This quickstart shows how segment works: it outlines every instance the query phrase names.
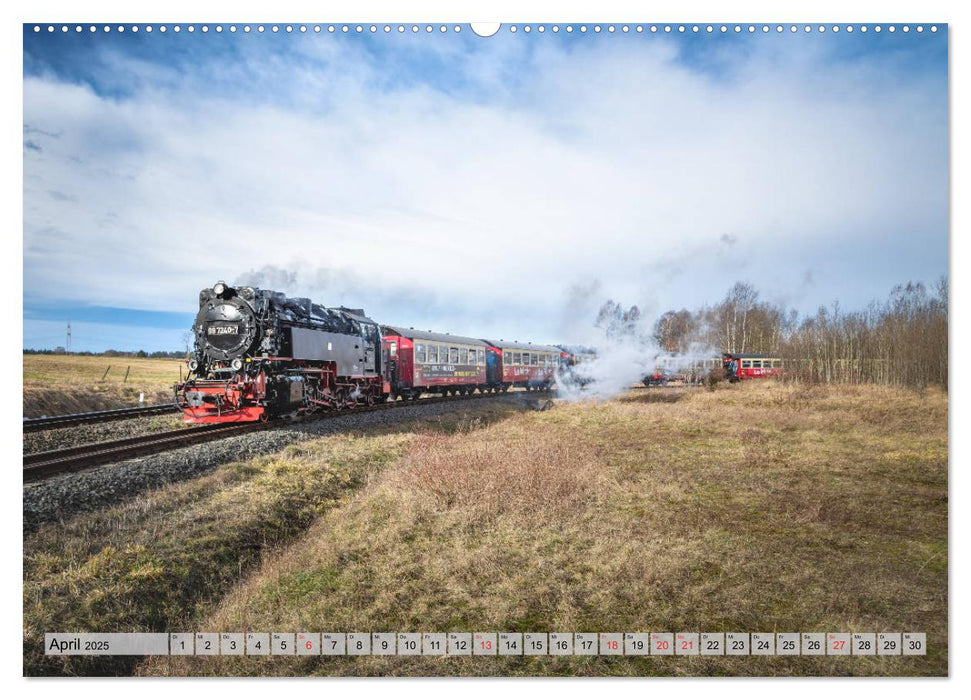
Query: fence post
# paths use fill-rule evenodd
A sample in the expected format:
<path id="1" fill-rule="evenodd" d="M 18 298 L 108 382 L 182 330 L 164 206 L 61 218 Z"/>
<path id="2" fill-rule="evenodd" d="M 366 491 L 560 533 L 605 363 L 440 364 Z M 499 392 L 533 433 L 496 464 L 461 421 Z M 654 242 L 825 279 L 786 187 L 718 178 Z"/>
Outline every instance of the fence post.
<path id="1" fill-rule="evenodd" d="M 102 381 L 104 381 L 107 376 L 107 375 L 111 368 L 110 364 L 105 371 L 102 378 Z"/>
<path id="2" fill-rule="evenodd" d="M 129 375 L 130 370 L 130 366 L 129 365 L 126 369 L 126 371 L 123 379 L 123 383 L 126 383 Z"/>

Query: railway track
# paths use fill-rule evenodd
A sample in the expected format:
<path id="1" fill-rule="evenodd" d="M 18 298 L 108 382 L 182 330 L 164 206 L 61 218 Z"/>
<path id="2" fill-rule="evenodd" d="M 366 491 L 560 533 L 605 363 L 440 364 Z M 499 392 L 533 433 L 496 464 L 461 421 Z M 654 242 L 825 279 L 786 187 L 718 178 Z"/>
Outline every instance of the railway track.
<path id="1" fill-rule="evenodd" d="M 83 424 L 107 422 L 154 415 L 158 415 L 177 412 L 180 408 L 175 404 L 159 404 L 149 406 L 99 411 L 75 414 L 69 414 L 39 418 L 24 418 L 23 423 L 23 432 L 29 432 L 75 426 Z"/>
<path id="2" fill-rule="evenodd" d="M 264 423 L 214 424 L 73 447 L 64 449 L 23 455 L 23 479 L 25 483 L 44 479 L 63 473 L 110 464 L 138 457 L 225 438 L 244 433 L 338 417 L 351 414 L 394 409 L 399 406 L 418 405 L 464 400 L 522 396 L 537 402 L 537 410 L 543 410 L 543 401 L 550 392 L 516 392 L 512 394 L 482 394 L 447 397 L 432 397 L 413 401 L 375 404 L 329 413 L 314 414 L 298 419 L 280 419 Z"/>

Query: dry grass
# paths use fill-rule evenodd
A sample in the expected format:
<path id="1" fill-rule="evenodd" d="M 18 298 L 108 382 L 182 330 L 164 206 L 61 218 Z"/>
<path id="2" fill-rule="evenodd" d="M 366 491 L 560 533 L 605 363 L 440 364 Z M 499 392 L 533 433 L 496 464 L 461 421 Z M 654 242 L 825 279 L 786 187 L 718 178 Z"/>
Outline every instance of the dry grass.
<path id="1" fill-rule="evenodd" d="M 172 386 L 179 380 L 179 370 L 185 366 L 181 360 L 67 355 L 23 355 L 23 415 L 29 417 L 80 412 L 132 406 L 138 404 L 139 393 L 144 393 L 146 403 L 173 402 Z M 130 368 L 126 382 L 125 372 Z"/>
<path id="2" fill-rule="evenodd" d="M 519 427 L 509 426 L 500 440 L 471 439 L 468 435 L 451 436 L 435 435 L 424 436 L 411 445 L 407 456 L 388 483 L 389 489 L 425 494 L 431 497 L 437 510 L 461 512 L 467 516 L 469 524 L 495 522 L 501 517 L 511 515 L 540 522 L 560 516 L 589 495 L 601 465 L 593 457 L 571 445 L 540 442 Z"/>
<path id="3" fill-rule="evenodd" d="M 496 424 L 450 436 L 422 436 L 409 442 L 404 455 L 343 505 L 323 513 L 295 543 L 276 552 L 194 626 L 198 629 L 225 631 L 925 631 L 928 635 L 929 656 L 901 658 L 460 658 L 172 659 L 148 661 L 138 671 L 145 674 L 716 675 L 942 675 L 947 673 L 947 399 L 875 387 L 801 387 L 767 382 L 680 393 L 676 401 L 656 401 L 646 391 L 603 405 L 560 405 L 552 412 L 519 414 Z"/>
<path id="4" fill-rule="evenodd" d="M 347 497 L 403 455 L 405 447 L 416 438 L 415 424 L 403 423 L 395 428 L 328 437 L 292 445 L 279 454 L 226 465 L 210 474 L 154 491 L 113 508 L 74 517 L 62 523 L 47 524 L 24 536 L 24 672 L 30 675 L 130 675 L 137 659 L 125 657 L 44 658 L 41 645 L 45 631 L 162 631 L 194 628 L 236 583 L 264 560 L 272 550 L 293 540 L 326 512 L 344 503 Z M 421 429 L 431 435 L 503 418 L 512 408 L 484 403 L 466 413 L 460 412 L 422 423 Z"/>

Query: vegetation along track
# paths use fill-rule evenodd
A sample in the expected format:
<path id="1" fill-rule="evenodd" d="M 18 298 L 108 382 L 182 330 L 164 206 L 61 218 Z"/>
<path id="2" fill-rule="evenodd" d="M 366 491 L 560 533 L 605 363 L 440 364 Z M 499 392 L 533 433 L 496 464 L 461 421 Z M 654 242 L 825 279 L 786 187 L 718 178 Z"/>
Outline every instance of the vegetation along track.
<path id="1" fill-rule="evenodd" d="M 199 443 L 208 442 L 252 431 L 279 427 L 298 422 L 327 419 L 349 414 L 397 408 L 398 402 L 377 404 L 328 413 L 315 414 L 294 420 L 280 419 L 264 423 L 212 424 L 190 429 L 182 429 L 26 455 L 23 458 L 23 479 L 25 483 L 44 479 L 61 473 L 99 466 Z M 402 402 L 402 406 L 418 403 L 424 405 L 449 401 L 490 398 L 496 398 L 510 394 L 478 394 L 452 397 L 432 397 L 414 402 Z M 549 403 L 539 400 L 540 396 L 546 396 L 550 392 L 515 393 L 511 396 L 521 397 L 534 396 L 538 411 L 549 407 Z"/>
<path id="2" fill-rule="evenodd" d="M 90 423 L 100 423 L 176 412 L 180 410 L 176 404 L 158 404 L 148 406 L 108 410 L 35 418 L 24 418 L 23 423 L 23 432 L 30 432 L 67 427 Z"/>

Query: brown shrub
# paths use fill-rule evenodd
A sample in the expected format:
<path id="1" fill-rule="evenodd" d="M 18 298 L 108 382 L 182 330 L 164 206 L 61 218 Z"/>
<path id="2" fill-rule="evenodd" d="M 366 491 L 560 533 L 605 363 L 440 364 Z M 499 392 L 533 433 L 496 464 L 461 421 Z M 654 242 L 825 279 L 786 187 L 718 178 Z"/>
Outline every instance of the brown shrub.
<path id="1" fill-rule="evenodd" d="M 529 516 L 545 517 L 565 510 L 593 494 L 601 467 L 590 456 L 589 451 L 578 449 L 565 442 L 546 443 L 522 434 L 491 439 L 471 440 L 467 437 L 422 436 L 414 443 L 397 474 L 398 487 L 432 497 L 440 509 L 463 510 L 474 520 L 491 520 L 501 515 L 514 513 Z"/>

